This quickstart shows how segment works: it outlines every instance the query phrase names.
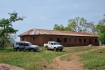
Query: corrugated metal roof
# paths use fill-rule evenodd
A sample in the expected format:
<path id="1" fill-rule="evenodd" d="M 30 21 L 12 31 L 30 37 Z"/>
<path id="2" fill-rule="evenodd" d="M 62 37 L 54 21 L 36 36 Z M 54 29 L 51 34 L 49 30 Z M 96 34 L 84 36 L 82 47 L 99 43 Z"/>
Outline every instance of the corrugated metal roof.
<path id="1" fill-rule="evenodd" d="M 53 30 L 41 29 L 33 29 L 29 30 L 19 35 L 19 36 L 30 35 L 62 35 L 75 36 L 86 36 L 99 37 L 97 35 L 89 33 L 83 32 L 78 32 L 64 31 Z"/>

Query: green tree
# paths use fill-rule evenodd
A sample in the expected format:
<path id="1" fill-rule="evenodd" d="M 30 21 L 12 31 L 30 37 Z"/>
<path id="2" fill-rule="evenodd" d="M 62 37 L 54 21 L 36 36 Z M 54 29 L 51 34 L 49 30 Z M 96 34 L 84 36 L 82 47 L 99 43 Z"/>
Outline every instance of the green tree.
<path id="1" fill-rule="evenodd" d="M 11 18 L 5 19 L 6 18 L 0 19 L 0 48 L 3 48 L 7 46 L 7 43 L 9 43 L 9 38 L 10 34 L 15 33 L 19 30 L 15 30 L 13 27 L 12 23 L 17 21 L 22 20 L 25 18 L 23 17 L 18 17 L 18 13 L 14 12 L 13 13 L 9 13 L 10 17 Z"/>
<path id="2" fill-rule="evenodd" d="M 61 31 L 65 30 L 65 27 L 61 24 L 62 25 L 55 24 L 53 30 L 63 30 Z"/>
<path id="3" fill-rule="evenodd" d="M 98 31 L 99 38 L 102 44 L 105 44 L 105 25 L 97 25 L 97 27 L 95 27 L 99 30 Z"/>
<path id="4" fill-rule="evenodd" d="M 77 17 L 73 18 L 75 19 L 69 19 L 68 23 L 69 23 L 67 27 L 70 31 L 81 32 L 82 32 L 86 31 L 85 26 L 87 22 L 87 20 L 83 18 Z"/>
<path id="5" fill-rule="evenodd" d="M 99 21 L 98 26 L 97 24 L 96 28 L 98 32 L 99 38 L 102 44 L 105 44 L 105 14 L 103 19 Z"/>
<path id="6" fill-rule="evenodd" d="M 97 33 L 96 26 L 96 24 L 95 26 L 93 22 L 87 22 L 87 20 L 83 18 L 77 17 L 73 18 L 75 19 L 69 19 L 68 24 L 65 28 L 63 25 L 58 26 L 60 25 L 55 24 L 54 26 L 54 30 L 63 30 L 68 31 L 81 32 L 87 32 L 96 34 Z"/>

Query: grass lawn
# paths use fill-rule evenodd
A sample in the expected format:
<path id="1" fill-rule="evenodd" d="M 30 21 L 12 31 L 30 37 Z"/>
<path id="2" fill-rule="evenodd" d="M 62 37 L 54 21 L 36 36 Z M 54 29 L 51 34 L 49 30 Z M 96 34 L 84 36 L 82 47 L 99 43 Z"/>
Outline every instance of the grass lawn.
<path id="1" fill-rule="evenodd" d="M 85 53 L 80 55 L 82 59 L 80 60 L 84 63 L 84 67 L 89 69 L 90 70 L 105 70 L 105 48 L 103 49 L 97 50 L 90 52 Z"/>
<path id="2" fill-rule="evenodd" d="M 42 70 L 43 69 L 43 65 L 46 63 L 49 63 L 50 65 L 52 58 L 53 60 L 56 56 L 60 56 L 67 53 L 73 54 L 71 53 L 74 53 L 84 51 L 96 48 L 97 47 L 84 47 L 78 46 L 80 47 L 65 47 L 63 51 L 61 52 L 56 52 L 49 50 L 45 50 L 45 48 L 41 47 L 39 51 L 37 52 L 31 52 L 25 51 L 17 52 L 11 47 L 9 47 L 3 50 L 0 50 L 0 63 L 7 63 L 8 64 L 17 66 L 23 68 L 27 70 Z M 64 57 L 62 56 L 62 60 L 68 59 L 67 60 L 69 59 L 66 57 Z M 103 54 L 104 57 L 104 52 L 103 53 L 99 53 L 97 54 L 102 54 L 100 56 Z M 85 57 L 84 55 L 86 54 L 83 55 L 84 57 L 83 58 L 87 59 Z M 94 55 L 93 52 L 92 54 Z M 104 51 L 105 51 L 104 49 L 103 52 Z M 82 54 L 81 56 L 82 58 Z"/>
<path id="3" fill-rule="evenodd" d="M 4 49 L 5 50 L 0 50 L 0 63 L 5 63 L 17 66 L 23 68 L 27 70 L 42 70 L 43 66 L 43 64 L 45 64 L 47 62 L 51 62 L 51 58 L 52 59 L 57 56 L 59 56 L 67 52 L 56 52 L 49 50 L 45 50 L 45 49 L 41 47 L 39 51 L 37 52 L 33 52 L 25 51 L 17 52 L 11 47 L 8 48 Z"/>

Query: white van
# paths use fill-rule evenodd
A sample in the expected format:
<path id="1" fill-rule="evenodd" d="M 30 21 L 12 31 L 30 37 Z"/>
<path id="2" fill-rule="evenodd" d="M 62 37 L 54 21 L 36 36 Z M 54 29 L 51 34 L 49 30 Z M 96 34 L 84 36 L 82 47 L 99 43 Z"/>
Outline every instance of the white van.
<path id="1" fill-rule="evenodd" d="M 20 42 L 15 42 L 13 46 L 13 47 L 16 51 L 27 50 L 31 51 L 35 51 L 39 50 L 39 46 L 37 45 L 33 45 L 29 42 L 25 41 L 18 41 Z"/>

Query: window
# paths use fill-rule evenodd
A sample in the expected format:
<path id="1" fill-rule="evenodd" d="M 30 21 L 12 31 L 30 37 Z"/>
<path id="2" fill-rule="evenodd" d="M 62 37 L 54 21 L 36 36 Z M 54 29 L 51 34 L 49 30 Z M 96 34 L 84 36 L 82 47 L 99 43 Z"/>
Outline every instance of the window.
<path id="1" fill-rule="evenodd" d="M 97 43 L 97 39 L 95 39 L 95 43 Z"/>
<path id="2" fill-rule="evenodd" d="M 60 42 L 60 38 L 57 38 L 57 42 Z"/>
<path id="3" fill-rule="evenodd" d="M 83 40 L 79 39 L 79 43 L 80 42 Z"/>
<path id="4" fill-rule="evenodd" d="M 52 43 L 55 45 L 59 45 L 59 43 L 55 42 L 56 43 Z"/>
<path id="5" fill-rule="evenodd" d="M 19 43 L 20 46 L 24 46 L 24 43 Z"/>
<path id="6" fill-rule="evenodd" d="M 76 39 L 74 39 L 74 42 L 76 42 Z"/>
<path id="7" fill-rule="evenodd" d="M 53 45 L 53 43 L 50 44 Z"/>
<path id="8" fill-rule="evenodd" d="M 28 43 L 25 43 L 25 46 L 29 46 Z"/>
<path id="9" fill-rule="evenodd" d="M 53 41 L 53 38 L 50 38 L 50 41 Z"/>
<path id="10" fill-rule="evenodd" d="M 67 42 L 67 38 L 64 38 L 64 42 Z"/>
<path id="11" fill-rule="evenodd" d="M 17 43 L 16 41 L 16 45 L 19 45 L 18 41 Z"/>
<path id="12" fill-rule="evenodd" d="M 37 39 L 35 38 L 37 37 L 33 37 L 33 40 Z"/>
<path id="13" fill-rule="evenodd" d="M 22 37 L 22 41 L 24 41 L 24 37 Z"/>
<path id="14" fill-rule="evenodd" d="M 72 41 L 70 37 L 69 40 L 70 43 Z"/>
<path id="15" fill-rule="evenodd" d="M 86 39 L 84 39 L 84 43 L 86 43 Z"/>

